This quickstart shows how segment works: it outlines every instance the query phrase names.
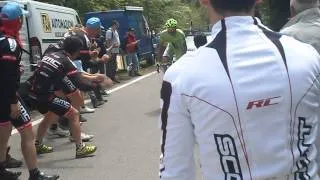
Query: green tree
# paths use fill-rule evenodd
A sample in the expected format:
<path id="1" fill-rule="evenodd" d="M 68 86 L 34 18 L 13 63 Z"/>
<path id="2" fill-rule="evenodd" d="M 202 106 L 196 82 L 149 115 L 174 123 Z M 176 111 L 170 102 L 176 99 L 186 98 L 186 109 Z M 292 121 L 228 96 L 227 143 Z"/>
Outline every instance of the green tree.
<path id="1" fill-rule="evenodd" d="M 162 29 L 165 22 L 168 18 L 173 18 L 177 19 L 179 23 L 179 27 L 183 29 L 188 29 L 191 25 L 191 21 L 193 26 L 197 29 L 202 29 L 207 30 L 208 24 L 208 19 L 205 13 L 204 9 L 201 8 L 197 0 L 180 0 L 182 1 L 174 0 L 46 0 L 45 2 L 64 6 L 72 8 L 76 10 L 82 18 L 86 12 L 99 11 L 104 11 L 114 9 L 119 9 L 125 6 L 139 6 L 144 7 L 144 14 L 148 21 L 151 28 L 158 31 Z"/>
<path id="2" fill-rule="evenodd" d="M 279 31 L 283 25 L 287 22 L 290 15 L 290 0 L 264 0 L 264 2 L 260 8 L 261 12 L 262 13 L 264 22 L 272 29 L 276 31 Z"/>

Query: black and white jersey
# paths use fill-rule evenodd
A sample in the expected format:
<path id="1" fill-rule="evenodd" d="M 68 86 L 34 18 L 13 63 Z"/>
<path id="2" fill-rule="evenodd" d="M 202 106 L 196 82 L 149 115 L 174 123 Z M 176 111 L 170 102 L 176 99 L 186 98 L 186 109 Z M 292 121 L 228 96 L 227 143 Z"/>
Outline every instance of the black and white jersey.
<path id="1" fill-rule="evenodd" d="M 76 75 L 77 71 L 76 67 L 72 64 L 71 60 L 64 51 L 57 51 L 59 52 L 48 53 L 43 57 L 39 67 L 28 81 L 32 84 L 32 91 L 38 95 L 38 96 L 42 96 L 47 97 L 53 94 L 54 90 L 62 90 L 64 93 L 69 94 L 74 92 L 78 89 L 71 80 L 70 77 Z"/>
<path id="2" fill-rule="evenodd" d="M 212 31 L 213 41 L 198 50 L 194 53 L 185 55 L 168 69 L 165 75 L 161 91 L 161 96 L 163 103 L 161 116 L 163 136 L 162 135 L 160 174 L 162 180 L 195 180 L 194 145 L 199 144 L 201 170 L 205 180 L 303 180 L 307 179 L 318 180 L 316 159 L 317 153 L 316 143 L 318 139 L 320 81 L 320 57 L 316 50 L 309 45 L 297 41 L 287 36 L 270 31 L 254 18 L 246 16 L 239 16 L 225 18 L 214 25 Z"/>
<path id="3" fill-rule="evenodd" d="M 16 93 L 19 87 L 20 81 L 20 73 L 19 66 L 21 59 L 22 50 L 17 40 L 12 37 L 9 37 L 5 35 L 0 32 L 0 80 L 2 84 L 2 88 L 0 88 L 0 105 L 4 105 L 7 106 L 11 104 L 14 104 L 18 102 L 18 97 L 17 99 Z"/>

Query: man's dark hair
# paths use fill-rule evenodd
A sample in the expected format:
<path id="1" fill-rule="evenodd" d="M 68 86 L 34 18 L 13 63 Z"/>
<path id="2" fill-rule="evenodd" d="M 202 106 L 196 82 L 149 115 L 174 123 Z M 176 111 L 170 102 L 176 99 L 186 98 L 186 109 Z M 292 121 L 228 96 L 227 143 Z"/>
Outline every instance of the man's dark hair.
<path id="1" fill-rule="evenodd" d="M 222 14 L 226 11 L 237 12 L 250 12 L 254 6 L 256 1 L 257 0 L 211 0 L 211 3 L 213 7 L 218 13 Z"/>
<path id="2" fill-rule="evenodd" d="M 198 48 L 206 44 L 207 42 L 207 38 L 205 34 L 203 33 L 199 33 L 195 35 L 194 38 L 194 43 L 197 48 Z"/>
<path id="3" fill-rule="evenodd" d="M 67 53 L 72 54 L 77 53 L 75 52 L 81 51 L 79 50 L 83 47 L 83 43 L 81 39 L 76 36 L 72 36 L 65 38 L 63 41 L 62 45 L 62 49 L 66 51 Z"/>
<path id="4" fill-rule="evenodd" d="M 120 23 L 116 20 L 113 20 L 112 23 L 112 27 L 114 25 L 118 25 Z"/>

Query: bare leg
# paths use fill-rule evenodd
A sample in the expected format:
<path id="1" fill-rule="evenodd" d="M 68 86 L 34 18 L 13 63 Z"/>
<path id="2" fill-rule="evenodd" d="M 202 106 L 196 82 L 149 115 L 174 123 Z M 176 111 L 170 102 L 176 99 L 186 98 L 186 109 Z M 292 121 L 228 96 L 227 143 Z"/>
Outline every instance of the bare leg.
<path id="1" fill-rule="evenodd" d="M 37 161 L 35 144 L 34 139 L 34 134 L 32 130 L 32 127 L 28 127 L 20 131 L 21 139 L 21 146 L 22 152 L 28 168 L 30 170 L 37 168 Z"/>
<path id="2" fill-rule="evenodd" d="M 82 143 L 81 136 L 81 130 L 80 123 L 79 119 L 80 119 L 79 111 L 73 107 L 71 107 L 71 109 L 69 113 L 64 116 L 69 120 L 69 125 L 71 129 L 71 133 L 75 140 L 75 143 L 78 145 Z"/>
<path id="3" fill-rule="evenodd" d="M 53 122 L 57 123 L 56 122 L 58 121 L 59 117 L 53 113 L 52 112 L 48 112 L 45 116 L 44 118 L 39 125 L 37 132 L 36 140 L 41 141 L 42 141 L 43 138 L 46 134 L 48 129 Z"/>
<path id="4" fill-rule="evenodd" d="M 8 141 L 11 135 L 12 126 L 11 123 L 8 123 L 8 124 L 1 126 L 0 127 L 0 162 L 4 162 L 6 159 L 6 154 Z"/>

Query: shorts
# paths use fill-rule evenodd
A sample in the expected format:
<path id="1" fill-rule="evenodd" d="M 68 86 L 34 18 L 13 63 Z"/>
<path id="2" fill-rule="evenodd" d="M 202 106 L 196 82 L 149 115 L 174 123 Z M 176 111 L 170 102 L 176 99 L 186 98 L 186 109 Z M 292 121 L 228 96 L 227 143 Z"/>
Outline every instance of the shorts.
<path id="1" fill-rule="evenodd" d="M 70 102 L 57 96 L 53 95 L 50 97 L 47 96 L 43 97 L 39 96 L 29 95 L 30 98 L 33 99 L 35 106 L 37 109 L 41 114 L 45 114 L 49 112 L 53 112 L 55 114 L 59 116 L 64 116 L 70 111 L 72 106 L 71 106 Z"/>
<path id="2" fill-rule="evenodd" d="M 18 103 L 20 107 L 20 116 L 16 119 L 12 119 L 10 116 L 11 111 L 10 106 L 10 104 L 2 105 L 1 103 L 0 108 L 0 126 L 4 126 L 9 124 L 11 123 L 16 129 L 21 130 L 27 127 L 32 127 L 31 118 L 30 114 L 27 108 L 27 107 L 20 97 L 18 97 Z"/>

